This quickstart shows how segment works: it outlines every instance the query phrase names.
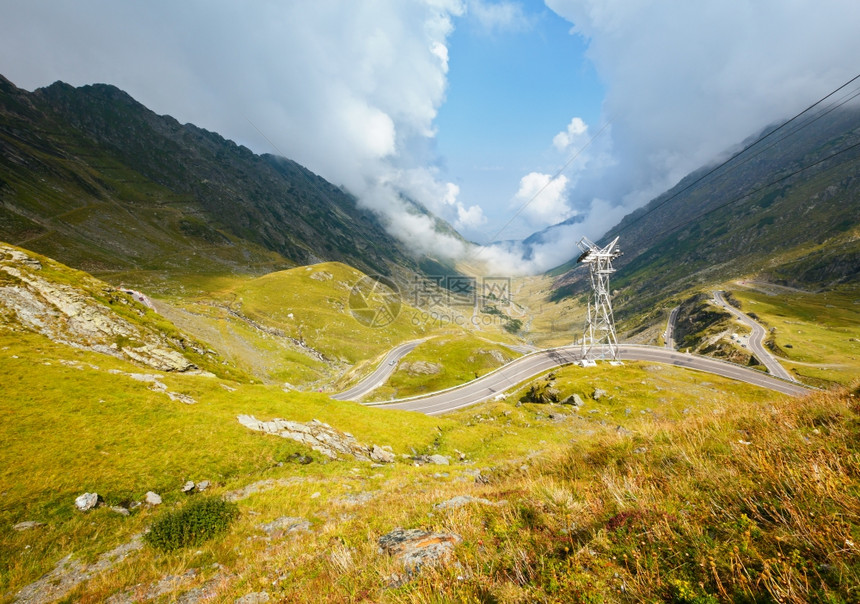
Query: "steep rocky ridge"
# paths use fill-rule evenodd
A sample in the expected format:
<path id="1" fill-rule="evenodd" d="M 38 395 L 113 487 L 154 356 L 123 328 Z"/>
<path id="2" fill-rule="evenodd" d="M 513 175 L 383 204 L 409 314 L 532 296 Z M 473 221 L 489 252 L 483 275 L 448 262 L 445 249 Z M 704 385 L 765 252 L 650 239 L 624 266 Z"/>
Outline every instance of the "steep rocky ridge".
<path id="1" fill-rule="evenodd" d="M 47 259 L 0 242 L 0 330 L 25 330 L 39 333 L 58 343 L 126 359 L 159 371 L 186 372 L 198 370 L 198 365 L 211 365 L 207 358 L 210 354 L 203 345 L 188 338 L 174 329 L 162 319 L 153 317 L 153 313 L 131 293 L 114 288 L 83 273 L 72 271 Z"/>
<path id="2" fill-rule="evenodd" d="M 121 270 L 158 270 L 198 272 L 237 271 L 261 273 L 324 260 L 340 260 L 367 272 L 391 273 L 396 267 L 417 268 L 417 263 L 372 214 L 357 207 L 354 197 L 292 161 L 270 155 L 258 155 L 214 133 L 154 113 L 114 86 L 97 85 L 75 88 L 59 82 L 29 94 L 0 76 L 0 239 L 23 245 L 73 266 L 97 273 Z"/>

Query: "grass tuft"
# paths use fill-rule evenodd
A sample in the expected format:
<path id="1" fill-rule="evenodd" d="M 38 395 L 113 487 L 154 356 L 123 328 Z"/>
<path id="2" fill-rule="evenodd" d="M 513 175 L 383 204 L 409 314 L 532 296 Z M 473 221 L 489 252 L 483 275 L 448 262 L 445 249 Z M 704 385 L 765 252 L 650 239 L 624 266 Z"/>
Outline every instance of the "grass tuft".
<path id="1" fill-rule="evenodd" d="M 226 533 L 230 525 L 239 515 L 239 509 L 236 504 L 227 502 L 218 497 L 204 496 L 192 500 L 179 509 L 168 511 L 154 521 L 149 531 L 144 538 L 147 543 L 158 550 L 168 552 L 194 545 L 199 545 L 219 535 Z"/>

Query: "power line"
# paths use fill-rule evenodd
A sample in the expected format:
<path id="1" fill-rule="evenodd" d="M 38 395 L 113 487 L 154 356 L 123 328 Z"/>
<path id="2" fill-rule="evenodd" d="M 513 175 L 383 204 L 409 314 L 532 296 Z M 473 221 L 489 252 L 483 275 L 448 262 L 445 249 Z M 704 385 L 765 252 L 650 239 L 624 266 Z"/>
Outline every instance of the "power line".
<path id="1" fill-rule="evenodd" d="M 743 200 L 772 186 L 788 179 L 798 174 L 825 162 L 837 156 L 856 148 L 860 147 L 860 141 L 843 149 L 796 170 L 786 175 L 769 182 L 757 188 L 747 192 L 729 201 L 725 202 L 702 213 L 690 219 L 679 225 L 674 226 L 660 235 L 666 236 L 670 233 L 681 229 L 692 223 L 721 209 Z"/>
<path id="2" fill-rule="evenodd" d="M 754 159 L 771 148 L 819 120 L 856 98 L 860 95 L 860 88 L 857 88 L 838 101 L 835 101 L 825 110 L 803 122 L 780 138 L 772 142 L 767 146 L 761 149 L 757 150 L 754 154 L 731 166 L 731 169 L 736 169 Z"/>
<path id="3" fill-rule="evenodd" d="M 860 74 L 858 74 L 802 111 L 791 118 L 778 127 L 761 136 L 752 143 L 689 184 L 654 206 L 613 233 L 617 235 L 627 230 L 633 225 L 662 207 L 685 192 L 689 190 L 746 152 L 783 129 L 836 93 L 860 79 Z M 782 139 L 783 140 L 800 129 L 800 127 Z"/>

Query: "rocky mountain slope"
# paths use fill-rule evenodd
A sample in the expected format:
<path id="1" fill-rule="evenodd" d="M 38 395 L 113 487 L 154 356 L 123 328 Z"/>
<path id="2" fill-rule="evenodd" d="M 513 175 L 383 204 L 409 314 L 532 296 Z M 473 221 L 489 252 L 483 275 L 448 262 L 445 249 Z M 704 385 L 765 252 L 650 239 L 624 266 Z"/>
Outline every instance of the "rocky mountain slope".
<path id="1" fill-rule="evenodd" d="M 627 217 L 605 235 L 605 242 L 618 235 L 625 255 L 615 263 L 619 271 L 612 284 L 618 291 L 616 306 L 621 317 L 636 313 L 673 294 L 702 283 L 708 283 L 760 271 L 773 280 L 797 286 L 818 288 L 858 280 L 860 271 L 860 107 L 842 107 L 793 131 L 803 121 L 765 140 L 697 183 L 713 167 L 705 167 L 683 179 L 678 185 Z M 587 287 L 587 270 L 575 271 L 575 259 L 555 270 L 556 300 Z"/>
<path id="2" fill-rule="evenodd" d="M 386 232 L 378 217 L 357 207 L 355 198 L 292 161 L 270 155 L 258 155 L 214 133 L 153 113 L 117 88 L 105 84 L 74 88 L 59 82 L 31 93 L 19 89 L 0 75 L 0 240 L 22 245 L 70 265 L 92 272 L 155 270 L 192 273 L 234 271 L 260 273 L 323 260 L 338 260 L 368 272 L 391 273 L 393 266 L 417 267 L 416 261 Z"/>
<path id="3" fill-rule="evenodd" d="M 200 373 L 200 367 L 214 367 L 215 352 L 180 332 L 168 322 L 151 311 L 149 300 L 139 292 L 115 288 L 84 273 L 72 270 L 48 259 L 0 242 L 0 329 L 8 333 L 35 332 L 47 337 L 54 342 L 75 348 L 105 354 L 149 368 L 165 372 Z"/>

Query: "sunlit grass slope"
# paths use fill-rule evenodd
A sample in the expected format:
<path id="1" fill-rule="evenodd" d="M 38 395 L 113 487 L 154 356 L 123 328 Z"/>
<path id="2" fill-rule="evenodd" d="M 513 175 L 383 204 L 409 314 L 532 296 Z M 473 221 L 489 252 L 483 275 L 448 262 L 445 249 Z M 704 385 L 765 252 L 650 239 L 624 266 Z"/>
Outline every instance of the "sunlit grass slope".
<path id="1" fill-rule="evenodd" d="M 76 587 L 66 599 L 94 603 L 174 577 L 187 577 L 185 584 L 161 595 L 168 600 L 214 579 L 217 601 L 230 601 L 252 592 L 267 591 L 275 602 L 546 601 L 550 602 L 723 601 L 856 602 L 860 543 L 857 394 L 825 393 L 798 401 L 736 382 L 673 367 L 640 363 L 557 370 L 534 381 L 552 381 L 562 396 L 580 394 L 585 406 L 519 404 L 529 385 L 517 388 L 505 398 L 438 418 L 332 401 L 325 396 L 199 376 L 157 374 L 170 391 L 192 396 L 198 403 L 186 406 L 128 376 L 141 370 L 117 359 L 53 344 L 38 335 L 0 334 L 0 381 L 3 385 L 0 461 L 0 527 L 28 520 L 45 523 L 35 530 L 0 532 L 0 599 L 7 602 L 20 588 L 49 572 L 64 555 L 86 563 L 145 529 L 165 509 L 189 498 L 179 491 L 185 480 L 212 480 L 215 496 L 256 483 L 265 486 L 238 501 L 240 518 L 223 537 L 168 555 L 147 547 Z M 361 442 L 390 445 L 397 454 L 447 454 L 452 465 L 415 467 L 406 458 L 376 469 L 366 462 L 329 461 L 294 442 L 249 431 L 235 421 L 244 412 L 262 419 L 320 420 L 351 433 Z M 391 587 L 392 577 L 403 570 L 396 561 L 378 552 L 377 538 L 397 527 L 456 532 L 462 539 L 448 565 L 425 571 L 400 587 Z M 73 510 L 74 497 L 85 491 L 97 491 L 109 506 L 139 501 L 149 489 L 165 497 L 161 508 L 141 507 L 125 518 L 105 506 L 84 514 Z M 309 531 L 276 538 L 265 537 L 258 525 L 286 516 L 308 519 Z M 500 505 L 473 504 L 444 512 L 433 506 L 457 495 L 479 496 Z M 295 453 L 311 456 L 311 464 L 295 463 Z"/>
<path id="2" fill-rule="evenodd" d="M 39 335 L 13 334 L 0 329 L 0 416 L 0 494 L 0 527 L 0 593 L 22 581 L 31 581 L 49 570 L 66 553 L 101 552 L 139 532 L 152 518 L 146 510 L 127 519 L 105 508 L 85 516 L 74 510 L 73 500 L 83 492 L 97 492 L 108 506 L 140 501 L 149 489 L 161 494 L 169 506 L 183 497 L 179 490 L 185 480 L 211 480 L 215 492 L 249 483 L 278 463 L 289 462 L 293 453 L 300 451 L 320 461 L 325 459 L 292 441 L 253 433 L 235 420 L 238 414 L 251 414 L 265 420 L 280 417 L 297 421 L 319 420 L 352 433 L 360 442 L 391 446 L 398 454 L 427 447 L 445 420 L 362 407 L 353 403 L 335 402 L 322 395 L 286 393 L 275 387 L 242 384 L 216 378 L 147 372 L 159 376 L 170 392 L 191 396 L 197 404 L 185 405 L 149 388 L 149 384 L 133 377 L 143 375 L 140 368 L 117 359 L 56 344 Z M 45 529 L 20 534 L 8 528 L 27 520 L 44 522 Z M 336 473 L 348 471 L 340 463 L 324 467 Z M 300 475 L 306 466 L 294 466 Z"/>
<path id="3" fill-rule="evenodd" d="M 331 262 L 296 268 L 250 279 L 245 276 L 189 283 L 190 296 L 172 295 L 164 299 L 160 310 L 182 329 L 208 342 L 239 368 L 265 382 L 290 384 L 302 388 L 329 388 L 357 365 L 368 365 L 391 348 L 403 342 L 423 337 L 434 329 L 427 321 L 427 315 L 402 302 L 395 319 L 368 326 L 353 315 L 349 300 L 353 287 L 365 277 L 364 273 L 343 264 Z"/>
<path id="4" fill-rule="evenodd" d="M 404 304 L 396 318 L 391 323 L 378 326 L 367 326 L 355 319 L 350 310 L 350 291 L 364 276 L 362 272 L 340 263 L 322 263 L 266 275 L 242 284 L 231 292 L 231 307 L 253 319 L 266 323 L 301 341 L 305 341 L 329 358 L 352 363 L 378 354 L 401 342 L 424 335 L 423 322 L 414 310 Z"/>

